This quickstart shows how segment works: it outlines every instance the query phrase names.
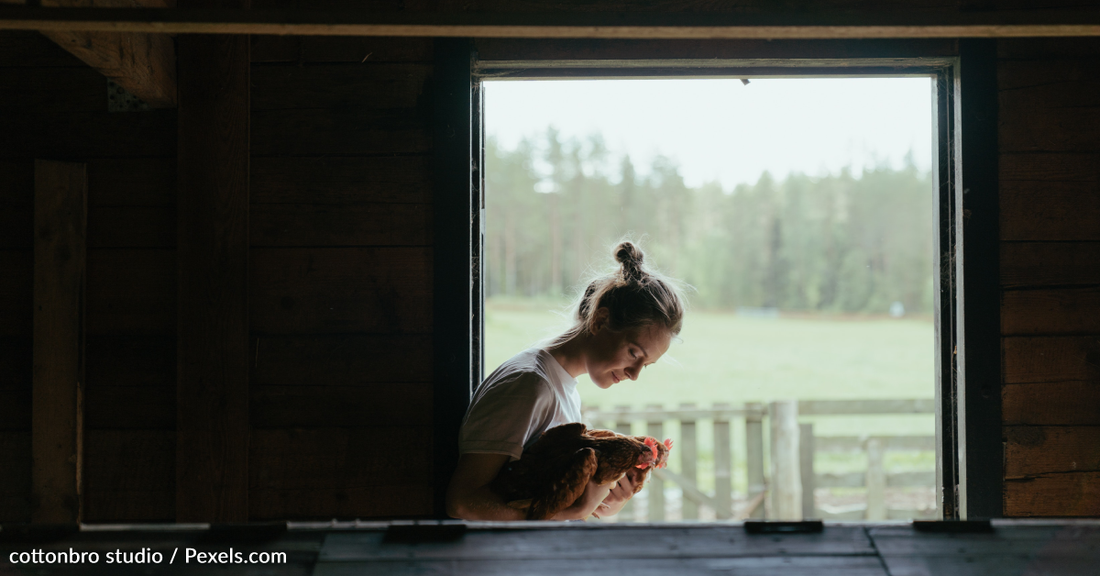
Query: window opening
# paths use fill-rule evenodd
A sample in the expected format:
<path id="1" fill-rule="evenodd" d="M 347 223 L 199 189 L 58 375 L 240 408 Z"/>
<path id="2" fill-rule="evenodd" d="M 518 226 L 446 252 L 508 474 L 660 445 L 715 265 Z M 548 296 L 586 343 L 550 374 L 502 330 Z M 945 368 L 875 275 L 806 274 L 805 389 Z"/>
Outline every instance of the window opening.
<path id="1" fill-rule="evenodd" d="M 676 441 L 669 467 L 611 521 L 797 517 L 848 520 L 936 517 L 935 342 L 936 189 L 931 77 L 895 78 L 487 81 L 483 83 L 485 128 L 484 350 L 486 375 L 515 353 L 557 334 L 569 323 L 562 315 L 588 272 L 611 266 L 610 247 L 623 236 L 640 242 L 651 265 L 696 287 L 681 337 L 663 361 L 647 369 L 640 379 L 601 390 L 579 377 L 588 425 L 640 434 L 662 430 Z M 791 439 L 802 448 L 782 449 Z"/>

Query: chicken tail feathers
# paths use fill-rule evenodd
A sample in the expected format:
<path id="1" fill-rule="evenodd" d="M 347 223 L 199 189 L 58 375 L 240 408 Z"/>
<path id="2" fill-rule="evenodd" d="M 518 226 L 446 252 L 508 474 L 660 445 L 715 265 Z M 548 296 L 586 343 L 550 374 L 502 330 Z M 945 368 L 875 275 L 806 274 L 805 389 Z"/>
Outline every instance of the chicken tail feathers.
<path id="1" fill-rule="evenodd" d="M 545 493 L 533 499 L 527 514 L 527 520 L 542 520 L 550 518 L 571 505 L 582 495 L 589 481 L 596 472 L 598 465 L 597 453 L 591 448 L 584 448 L 577 451 L 570 457 L 569 462 L 565 467 L 560 478 L 553 479 Z"/>

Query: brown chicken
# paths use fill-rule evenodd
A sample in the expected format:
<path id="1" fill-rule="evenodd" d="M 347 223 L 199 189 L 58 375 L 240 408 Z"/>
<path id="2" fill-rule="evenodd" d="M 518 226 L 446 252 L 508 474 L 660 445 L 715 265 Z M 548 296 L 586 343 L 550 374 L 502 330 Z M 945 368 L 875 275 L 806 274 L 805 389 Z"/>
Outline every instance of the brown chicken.
<path id="1" fill-rule="evenodd" d="M 526 511 L 528 520 L 540 520 L 550 518 L 576 501 L 583 493 L 589 481 L 605 484 L 629 473 L 635 484 L 635 494 L 642 488 L 651 468 L 664 468 L 672 443 L 670 438 L 661 443 L 650 437 L 622 435 L 609 430 L 589 429 L 581 422 L 558 426 L 547 431 L 517 460 L 505 466 L 489 487 L 503 497 L 510 507 Z"/>

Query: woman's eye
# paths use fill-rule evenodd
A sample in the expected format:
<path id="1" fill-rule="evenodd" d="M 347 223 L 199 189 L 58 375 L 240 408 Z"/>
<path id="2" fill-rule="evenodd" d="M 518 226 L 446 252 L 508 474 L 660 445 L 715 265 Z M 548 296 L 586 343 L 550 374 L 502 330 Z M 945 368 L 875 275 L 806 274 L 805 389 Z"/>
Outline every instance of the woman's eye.
<path id="1" fill-rule="evenodd" d="M 637 357 L 634 350 L 632 349 L 629 350 L 631 358 L 635 358 Z"/>

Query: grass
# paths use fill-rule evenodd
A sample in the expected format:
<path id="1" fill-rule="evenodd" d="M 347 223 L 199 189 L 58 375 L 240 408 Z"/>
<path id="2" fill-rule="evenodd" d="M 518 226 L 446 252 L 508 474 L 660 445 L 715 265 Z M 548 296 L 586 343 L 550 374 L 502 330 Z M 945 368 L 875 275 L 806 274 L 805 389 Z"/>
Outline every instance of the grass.
<path id="1" fill-rule="evenodd" d="M 608 390 L 599 390 L 583 375 L 578 386 L 585 407 L 611 408 L 622 404 L 640 408 L 651 403 L 670 408 L 686 402 L 706 407 L 718 401 L 736 404 L 787 399 L 869 399 L 934 397 L 934 328 L 931 320 L 870 317 L 802 316 L 773 319 L 740 317 L 732 313 L 690 311 L 681 334 L 661 361 L 645 370 L 637 382 L 623 382 Z M 560 332 L 567 322 L 556 312 L 562 304 L 552 301 L 486 300 L 485 329 L 486 374 L 514 354 Z M 804 422 L 814 422 L 816 435 L 934 435 L 933 415 L 849 416 L 802 418 Z M 889 453 L 885 464 L 892 471 L 934 468 L 932 453 Z M 846 472 L 863 468 L 863 457 L 820 454 L 815 459 L 815 468 L 822 472 Z M 705 470 L 713 464 L 709 422 L 699 423 L 701 482 L 709 476 Z M 743 462 L 743 427 L 734 423 L 735 461 Z M 676 438 L 678 424 L 671 422 L 665 425 L 666 435 Z M 679 469 L 674 455 L 671 469 Z"/>

